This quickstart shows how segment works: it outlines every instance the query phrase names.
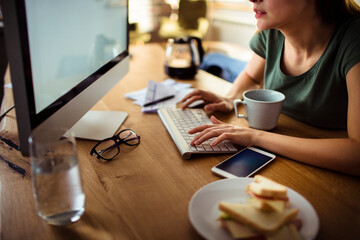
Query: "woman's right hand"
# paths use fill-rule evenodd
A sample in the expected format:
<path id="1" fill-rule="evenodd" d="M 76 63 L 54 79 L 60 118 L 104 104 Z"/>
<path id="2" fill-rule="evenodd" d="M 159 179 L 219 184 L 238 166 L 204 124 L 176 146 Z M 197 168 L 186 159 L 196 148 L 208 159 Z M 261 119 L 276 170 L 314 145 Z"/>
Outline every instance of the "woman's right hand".
<path id="1" fill-rule="evenodd" d="M 183 109 L 187 108 L 190 104 L 198 100 L 203 100 L 205 105 L 204 108 L 205 111 L 213 111 L 228 112 L 232 111 L 234 107 L 233 104 L 233 99 L 222 97 L 211 92 L 198 89 L 196 89 L 190 93 L 183 98 L 182 100 L 183 104 L 182 109 Z"/>

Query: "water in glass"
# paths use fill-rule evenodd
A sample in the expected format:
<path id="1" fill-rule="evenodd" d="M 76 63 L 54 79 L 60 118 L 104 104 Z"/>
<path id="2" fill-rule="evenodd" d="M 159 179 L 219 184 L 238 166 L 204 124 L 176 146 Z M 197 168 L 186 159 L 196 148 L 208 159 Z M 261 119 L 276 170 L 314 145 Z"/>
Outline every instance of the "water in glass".
<path id="1" fill-rule="evenodd" d="M 65 225 L 79 220 L 84 211 L 85 197 L 82 187 L 77 156 L 69 155 L 57 155 L 50 159 L 46 158 L 33 163 L 37 166 L 33 166 L 33 173 L 34 195 L 39 215 L 50 224 L 57 225 Z"/>

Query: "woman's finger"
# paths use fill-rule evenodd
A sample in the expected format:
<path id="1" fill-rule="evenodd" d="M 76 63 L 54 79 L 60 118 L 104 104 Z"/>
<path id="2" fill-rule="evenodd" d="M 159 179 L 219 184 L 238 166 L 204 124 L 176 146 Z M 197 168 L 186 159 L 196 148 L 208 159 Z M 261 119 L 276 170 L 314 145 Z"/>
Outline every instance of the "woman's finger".
<path id="1" fill-rule="evenodd" d="M 204 131 L 204 130 L 213 126 L 213 124 L 203 124 L 205 125 L 201 125 L 193 128 L 188 131 L 189 134 L 193 134 Z"/>
<path id="2" fill-rule="evenodd" d="M 219 102 L 213 102 L 208 104 L 203 108 L 207 111 L 216 111 L 225 112 L 229 112 L 233 109 L 232 108 L 225 100 L 223 100 Z"/>
<path id="3" fill-rule="evenodd" d="M 199 89 L 196 89 L 194 90 L 186 95 L 186 96 L 180 101 L 185 102 L 192 97 L 197 95 L 201 95 L 201 94 L 203 91 Z"/>
<path id="4" fill-rule="evenodd" d="M 186 109 L 190 104 L 198 100 L 201 100 L 202 98 L 201 96 L 197 95 L 195 96 L 193 96 L 187 99 L 186 102 L 185 101 L 182 107 L 182 109 Z"/>
<path id="5" fill-rule="evenodd" d="M 220 124 L 222 125 L 211 125 L 211 127 L 206 128 L 197 134 L 194 138 L 191 143 L 193 145 L 198 145 L 207 140 L 211 138 L 217 137 L 223 133 L 224 132 L 231 130 L 232 127 L 228 125 Z"/>
<path id="6" fill-rule="evenodd" d="M 225 123 L 219 120 L 214 116 L 213 115 L 210 117 L 210 121 L 211 120 L 213 124 L 225 124 Z"/>

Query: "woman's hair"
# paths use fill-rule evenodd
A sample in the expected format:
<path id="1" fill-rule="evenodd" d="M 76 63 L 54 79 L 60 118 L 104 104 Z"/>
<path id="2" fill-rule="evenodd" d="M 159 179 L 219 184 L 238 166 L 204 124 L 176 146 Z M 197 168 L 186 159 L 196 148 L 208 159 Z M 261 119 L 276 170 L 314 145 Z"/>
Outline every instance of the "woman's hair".
<path id="1" fill-rule="evenodd" d="M 316 7 L 317 11 L 321 16 L 324 21 L 328 23 L 335 23 L 339 21 L 342 21 L 357 15 L 360 15 L 360 7 L 355 0 L 315 0 Z"/>

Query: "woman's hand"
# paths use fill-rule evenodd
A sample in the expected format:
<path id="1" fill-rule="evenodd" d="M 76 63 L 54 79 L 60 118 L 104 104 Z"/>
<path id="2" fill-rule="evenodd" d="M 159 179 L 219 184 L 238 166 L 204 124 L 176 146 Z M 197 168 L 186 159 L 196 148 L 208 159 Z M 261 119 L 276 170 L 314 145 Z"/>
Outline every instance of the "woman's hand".
<path id="1" fill-rule="evenodd" d="M 186 95 L 182 100 L 183 104 L 182 109 L 183 109 L 187 108 L 190 104 L 198 100 L 203 100 L 205 104 L 204 109 L 204 110 L 208 111 L 212 111 L 229 112 L 233 110 L 233 100 L 229 98 L 221 97 L 211 92 L 198 89 L 197 89 Z"/>
<path id="2" fill-rule="evenodd" d="M 211 116 L 211 120 L 213 124 L 202 125 L 189 130 L 188 134 L 193 134 L 198 133 L 194 138 L 190 144 L 193 145 L 198 145 L 207 140 L 211 138 L 216 137 L 215 138 L 211 145 L 214 146 L 225 140 L 229 140 L 233 143 L 244 146 L 252 146 L 252 140 L 257 130 L 249 128 L 243 127 L 239 127 L 224 123 L 219 120 L 213 116 Z"/>

